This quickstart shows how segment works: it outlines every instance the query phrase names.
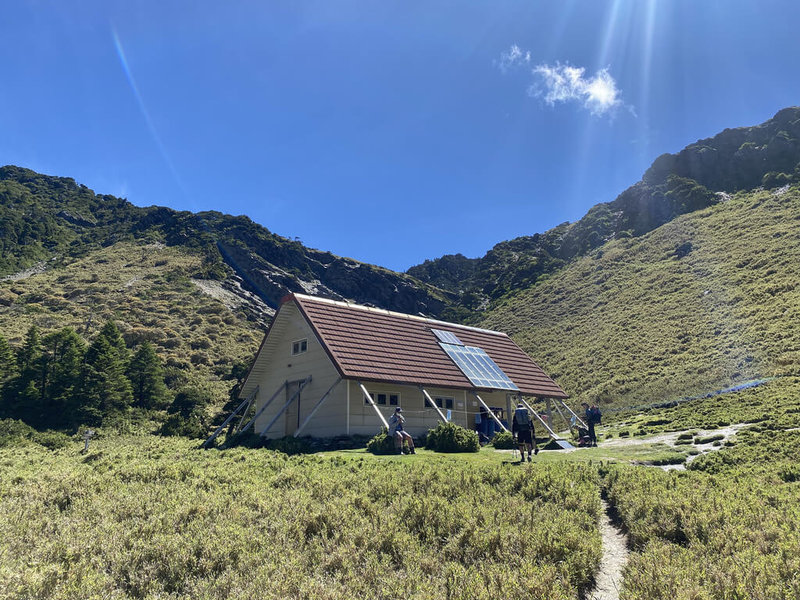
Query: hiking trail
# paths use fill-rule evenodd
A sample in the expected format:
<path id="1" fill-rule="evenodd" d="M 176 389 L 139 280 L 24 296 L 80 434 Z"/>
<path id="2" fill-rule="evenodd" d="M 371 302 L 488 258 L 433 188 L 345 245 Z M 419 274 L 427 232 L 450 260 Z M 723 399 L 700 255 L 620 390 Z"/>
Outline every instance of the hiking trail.
<path id="1" fill-rule="evenodd" d="M 595 587 L 586 595 L 586 600 L 618 600 L 622 582 L 622 571 L 628 559 L 629 553 L 627 545 L 627 537 L 619 527 L 615 525 L 611 515 L 611 508 L 605 499 L 601 499 L 603 510 L 600 519 L 600 529 L 602 540 L 603 555 L 600 563 L 600 567 L 595 579 Z"/>

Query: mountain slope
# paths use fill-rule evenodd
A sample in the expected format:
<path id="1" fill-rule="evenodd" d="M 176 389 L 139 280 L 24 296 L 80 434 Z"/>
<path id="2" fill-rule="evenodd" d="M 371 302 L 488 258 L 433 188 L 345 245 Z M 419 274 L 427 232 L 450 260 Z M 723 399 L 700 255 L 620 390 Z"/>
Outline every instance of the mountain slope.
<path id="1" fill-rule="evenodd" d="M 0 335 L 19 348 L 29 327 L 36 325 L 43 333 L 72 326 L 88 343 L 108 319 L 115 321 L 130 348 L 151 341 L 165 365 L 166 382 L 174 391 L 188 385 L 201 390 L 217 409 L 228 397 L 231 381 L 252 358 L 282 296 L 297 291 L 412 313 L 438 314 L 447 307 L 448 294 L 402 274 L 304 247 L 298 242 L 277 236 L 243 216 L 235 217 L 216 212 L 190 213 L 159 207 L 137 207 L 120 198 L 97 194 L 70 179 L 46 176 L 20 167 L 0 167 Z"/>
<path id="2" fill-rule="evenodd" d="M 0 276 L 12 274 L 51 258 L 85 256 L 88 252 L 123 241 L 160 243 L 194 252 L 202 258 L 195 276 L 222 280 L 233 272 L 273 310 L 286 293 L 296 291 L 355 301 L 410 313 L 440 314 L 448 304 L 448 295 L 407 275 L 305 247 L 300 243 L 274 234 L 243 216 L 235 217 L 217 212 L 189 213 L 158 207 L 140 208 L 113 196 L 95 194 L 85 186 L 77 184 L 72 179 L 46 176 L 18 167 L 0 167 Z"/>
<path id="3" fill-rule="evenodd" d="M 800 373 L 800 186 L 785 187 L 769 191 L 741 192 L 725 202 L 677 218 L 641 237 L 615 240 L 577 260 L 530 289 L 500 301 L 481 321 L 482 326 L 508 331 L 572 396 L 619 405 L 633 405 L 701 393 L 748 379 Z"/>
<path id="4" fill-rule="evenodd" d="M 544 233 L 518 238 L 498 244 L 482 258 L 468 259 L 459 255 L 450 255 L 409 268 L 408 273 L 427 283 L 462 294 L 461 305 L 464 318 L 470 318 L 468 312 L 479 308 L 494 300 L 532 285 L 542 276 L 555 272 L 576 257 L 582 256 L 612 239 L 643 235 L 681 215 L 719 203 L 732 193 L 762 186 L 773 189 L 800 179 L 800 107 L 782 109 L 773 118 L 758 126 L 728 129 L 711 138 L 698 141 L 676 154 L 664 154 L 657 158 L 640 181 L 626 190 L 613 201 L 593 206 L 583 218 L 574 223 L 565 223 Z"/>
<path id="5" fill-rule="evenodd" d="M 217 405 L 226 399 L 231 382 L 226 380 L 237 363 L 247 363 L 252 357 L 261 339 L 268 317 L 263 311 L 267 308 L 258 297 L 234 286 L 236 281 L 234 277 L 221 281 L 196 279 L 191 277 L 202 265 L 203 257 L 179 247 L 170 247 L 157 243 L 125 241 L 92 251 L 79 258 L 59 259 L 58 266 L 38 272 L 21 273 L 18 277 L 0 280 L 0 333 L 15 346 L 20 346 L 29 327 L 35 324 L 43 333 L 72 326 L 87 342 L 94 337 L 107 320 L 114 320 L 130 348 L 148 340 L 154 345 L 164 365 L 167 383 L 173 390 L 189 384 L 205 390 L 208 397 Z"/>

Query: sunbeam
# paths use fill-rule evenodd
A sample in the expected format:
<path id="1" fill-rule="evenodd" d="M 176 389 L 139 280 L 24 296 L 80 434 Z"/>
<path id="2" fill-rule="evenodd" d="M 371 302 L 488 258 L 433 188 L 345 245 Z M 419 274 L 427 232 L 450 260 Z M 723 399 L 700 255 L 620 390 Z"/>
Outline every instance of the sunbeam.
<path id="1" fill-rule="evenodd" d="M 115 28 L 111 27 L 111 31 L 114 43 L 119 60 L 140 111 L 150 133 L 167 167 L 184 197 L 188 199 L 189 195 L 158 133 L 151 117 L 146 107 L 130 68 L 121 42 Z"/>

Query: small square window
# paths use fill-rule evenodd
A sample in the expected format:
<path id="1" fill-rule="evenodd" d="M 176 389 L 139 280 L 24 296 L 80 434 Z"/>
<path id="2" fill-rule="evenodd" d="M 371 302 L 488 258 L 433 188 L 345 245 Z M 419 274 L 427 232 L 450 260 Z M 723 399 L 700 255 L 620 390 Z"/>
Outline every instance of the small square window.
<path id="1" fill-rule="evenodd" d="M 368 399 L 365 395 L 364 401 L 365 405 L 369 405 L 371 404 L 370 400 L 371 398 L 374 404 L 375 399 L 375 395 L 371 393 L 370 392 L 370 396 Z"/>
<path id="2" fill-rule="evenodd" d="M 307 351 L 307 339 L 303 339 L 301 340 L 297 340 L 292 343 L 292 355 L 296 355 L 304 353 Z"/>
<path id="3" fill-rule="evenodd" d="M 452 409 L 454 404 L 454 399 L 451 397 L 437 397 L 433 399 L 439 408 Z"/>
<path id="4" fill-rule="evenodd" d="M 389 397 L 389 404 L 393 406 L 398 406 L 399 404 L 399 395 L 397 394 L 390 394 Z"/>
<path id="5" fill-rule="evenodd" d="M 380 393 L 381 394 L 377 394 L 377 404 L 382 405 L 386 405 L 387 399 L 387 398 L 386 394 Z"/>

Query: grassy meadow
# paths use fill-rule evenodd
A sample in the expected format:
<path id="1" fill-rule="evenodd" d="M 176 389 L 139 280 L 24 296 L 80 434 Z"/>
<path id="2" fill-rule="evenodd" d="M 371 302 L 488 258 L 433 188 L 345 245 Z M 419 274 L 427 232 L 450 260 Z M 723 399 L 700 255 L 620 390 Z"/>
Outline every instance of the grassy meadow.
<path id="1" fill-rule="evenodd" d="M 413 459 L 344 453 L 288 457 L 277 452 L 241 449 L 203 451 L 187 440 L 144 437 L 98 439 L 86 456 L 79 453 L 79 444 L 53 452 L 31 443 L 0 448 L 0 597 L 55 598 L 413 598 L 575 598 L 587 587 L 600 557 L 600 537 L 595 525 L 600 509 L 597 470 L 577 463 L 514 467 L 482 453 L 471 460 L 423 453 Z"/>
<path id="2" fill-rule="evenodd" d="M 422 450 L 415 456 L 373 456 L 360 449 L 292 456 L 264 449 L 198 450 L 196 443 L 185 439 L 103 434 L 81 455 L 82 442 L 74 438 L 66 447 L 50 449 L 29 440 L 7 438 L 0 447 L 0 597 L 17 598 L 497 598 L 583 598 L 591 588 L 602 553 L 598 523 L 604 495 L 630 537 L 631 557 L 624 571 L 623 599 L 797 598 L 800 590 L 800 451 L 797 440 L 800 417 L 799 384 L 794 378 L 783 378 L 753 389 L 628 417 L 632 423 L 661 422 L 648 426 L 654 434 L 689 425 L 690 433 L 719 426 L 723 414 L 744 421 L 737 434 L 712 452 L 698 456 L 681 472 L 632 464 L 654 462 L 666 451 L 688 455 L 698 438 L 690 435 L 688 447 L 653 443 L 643 434 L 627 436 L 626 444 L 566 452 L 542 451 L 532 464 L 515 465 L 510 452 L 484 448 L 477 454 L 444 455 Z M 601 428 L 601 436 L 616 442 L 621 424 Z"/>

